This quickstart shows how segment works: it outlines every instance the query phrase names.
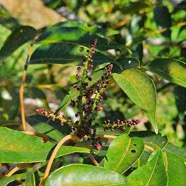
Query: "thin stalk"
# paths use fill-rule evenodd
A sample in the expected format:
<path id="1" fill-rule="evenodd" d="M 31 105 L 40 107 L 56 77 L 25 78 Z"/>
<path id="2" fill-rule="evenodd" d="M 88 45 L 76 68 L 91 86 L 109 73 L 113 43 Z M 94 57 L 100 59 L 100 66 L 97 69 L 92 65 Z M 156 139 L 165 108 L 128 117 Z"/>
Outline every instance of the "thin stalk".
<path id="1" fill-rule="evenodd" d="M 55 157 L 60 147 L 67 141 L 71 139 L 72 140 L 76 142 L 80 140 L 76 135 L 68 135 L 63 138 L 61 140 L 56 146 L 53 151 L 48 162 L 43 178 L 40 184 L 40 186 L 44 186 L 45 184 L 45 182 L 50 172 L 51 168 L 52 165 Z"/>
<path id="2" fill-rule="evenodd" d="M 29 62 L 32 50 L 32 44 L 31 44 L 28 50 L 28 52 L 26 62 L 24 66 L 24 69 L 22 78 L 20 88 L 19 90 L 20 104 L 21 120 L 22 128 L 23 131 L 26 131 L 26 124 L 25 115 L 24 100 L 24 85 L 26 78 L 27 73 L 28 63 Z"/>

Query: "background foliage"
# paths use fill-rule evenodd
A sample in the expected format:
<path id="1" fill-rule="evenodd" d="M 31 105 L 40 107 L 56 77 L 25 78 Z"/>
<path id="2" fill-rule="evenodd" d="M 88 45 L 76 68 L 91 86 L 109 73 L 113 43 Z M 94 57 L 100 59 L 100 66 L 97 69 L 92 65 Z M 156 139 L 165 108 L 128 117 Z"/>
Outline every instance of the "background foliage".
<path id="1" fill-rule="evenodd" d="M 35 36 L 40 33 L 33 43 L 24 90 L 24 102 L 28 125 L 41 133 L 45 133 L 54 140 L 58 141 L 68 133 L 68 129 L 62 130 L 59 125 L 54 131 L 51 123 L 47 124 L 45 119 L 35 115 L 35 110 L 40 107 L 52 110 L 61 109 L 65 114 L 74 115 L 73 109 L 68 106 L 70 100 L 66 96 L 71 86 L 75 81 L 76 66 L 80 64 L 84 54 L 94 38 L 98 39 L 95 57 L 95 64 L 99 70 L 109 62 L 114 63 L 113 78 L 109 85 L 103 105 L 104 109 L 98 117 L 114 116 L 110 119 L 126 119 L 135 118 L 141 120 L 141 124 L 133 128 L 133 131 L 155 130 L 166 136 L 171 143 L 183 148 L 177 151 L 185 161 L 186 121 L 185 113 L 186 73 L 186 55 L 185 30 L 186 20 L 185 1 L 152 1 L 148 0 L 140 1 L 122 1 L 118 0 L 100 1 L 96 0 L 88 1 L 84 0 L 70 1 L 51 0 L 41 2 L 36 0 L 34 8 L 30 4 L 24 5 L 23 1 L 13 3 L 9 1 L 1 2 L 0 12 L 1 16 L 0 21 L 0 80 L 0 123 L 2 127 L 7 127 L 11 129 L 20 129 L 21 117 L 20 113 L 19 92 L 24 65 L 28 54 L 28 49 Z M 147 171 L 164 161 L 163 151 L 157 151 L 152 154 L 153 160 L 145 164 Z M 46 154 L 42 151 L 34 160 L 26 159 L 21 162 L 43 162 Z M 138 169 L 139 173 L 132 172 L 129 176 L 129 181 L 135 178 L 138 182 L 143 181 L 137 176 L 143 174 L 143 170 Z M 14 161 L 10 159 L 1 159 L 1 163 L 20 163 L 19 158 Z M 54 177 L 64 171 L 71 171 L 71 166 L 66 169 L 64 168 L 50 176 Z M 169 145 L 161 147 L 165 152 L 176 147 Z M 72 149 L 72 152 L 87 153 L 86 149 Z M 21 4 L 22 11 L 15 11 L 16 3 Z M 37 13 L 37 21 L 31 19 L 34 9 Z M 175 159 L 174 155 L 168 153 L 167 157 L 170 161 Z M 44 151 L 50 149 L 52 144 L 42 147 Z M 105 163 L 104 168 L 109 169 L 114 165 Z M 37 5 L 41 7 L 40 11 L 35 10 Z M 26 8 L 30 11 L 30 15 L 26 15 Z M 172 174 L 173 166 L 167 171 Z M 121 183 L 126 181 L 119 177 Z M 85 51 L 80 50 L 83 45 Z M 20 159 L 28 156 L 24 154 Z M 72 96 L 77 94 L 72 91 Z M 164 168 L 161 167 L 163 175 Z M 39 149 L 41 144 L 37 144 Z M 28 180 L 33 178 L 29 176 Z"/>

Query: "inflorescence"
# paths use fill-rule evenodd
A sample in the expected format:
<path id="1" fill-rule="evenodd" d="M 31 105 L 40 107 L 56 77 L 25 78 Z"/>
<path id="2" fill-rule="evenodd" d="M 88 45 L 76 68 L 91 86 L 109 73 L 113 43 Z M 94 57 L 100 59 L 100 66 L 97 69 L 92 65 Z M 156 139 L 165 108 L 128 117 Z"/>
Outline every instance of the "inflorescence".
<path id="1" fill-rule="evenodd" d="M 70 106 L 76 108 L 77 112 L 75 115 L 77 119 L 75 123 L 71 121 L 71 118 L 64 115 L 56 114 L 51 111 L 47 111 L 44 109 L 37 109 L 37 112 L 41 115 L 45 116 L 53 121 L 59 122 L 62 126 L 69 125 L 72 130 L 79 138 L 88 137 L 88 139 L 92 141 L 92 145 L 98 150 L 101 150 L 102 146 L 101 138 L 96 137 L 96 128 L 101 124 L 93 124 L 95 113 L 103 110 L 102 101 L 103 101 L 103 97 L 106 93 L 106 88 L 109 83 L 109 78 L 110 78 L 113 65 L 111 64 L 105 67 L 105 71 L 98 82 L 93 86 L 88 85 L 92 80 L 91 74 L 94 68 L 93 61 L 93 55 L 95 52 L 95 48 L 97 43 L 97 39 L 95 39 L 90 47 L 87 51 L 87 55 L 84 55 L 82 66 L 77 66 L 77 72 L 76 77 L 78 82 L 74 84 L 73 83 L 72 88 L 79 90 L 79 95 L 76 100 L 71 100 Z M 117 120 L 112 122 L 109 120 L 105 120 L 103 123 L 105 131 L 109 130 L 113 131 L 114 129 L 125 131 L 127 127 L 131 127 L 138 124 L 141 121 L 132 119 L 133 120 L 128 120 L 122 121 L 124 120 Z"/>

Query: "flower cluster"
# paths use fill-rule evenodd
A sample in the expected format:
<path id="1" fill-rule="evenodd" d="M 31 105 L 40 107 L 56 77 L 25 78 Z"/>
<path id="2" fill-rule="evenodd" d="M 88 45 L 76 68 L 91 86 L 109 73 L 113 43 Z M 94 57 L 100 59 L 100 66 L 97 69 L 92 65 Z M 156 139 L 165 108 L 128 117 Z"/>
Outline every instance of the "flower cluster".
<path id="1" fill-rule="evenodd" d="M 41 115 L 44 116 L 52 121 L 54 121 L 59 122 L 61 126 L 62 126 L 66 125 L 64 124 L 71 125 L 72 122 L 70 117 L 68 117 L 67 119 L 65 115 L 56 114 L 52 111 L 48 111 L 44 109 L 39 109 L 35 110 Z"/>
<path id="2" fill-rule="evenodd" d="M 112 122 L 109 120 L 104 120 L 103 124 L 105 125 L 104 130 L 105 131 L 109 130 L 110 129 L 112 131 L 116 130 L 114 129 L 125 131 L 127 127 L 131 128 L 131 127 L 136 125 L 140 123 L 140 120 L 136 119 L 128 120 L 123 120 L 117 119 L 117 120 Z"/>
<path id="3" fill-rule="evenodd" d="M 101 124 L 96 124 L 94 123 L 96 112 L 103 110 L 102 102 L 103 98 L 106 93 L 106 88 L 109 83 L 110 76 L 112 71 L 113 65 L 111 64 L 105 67 L 105 71 L 99 80 L 94 84 L 89 83 L 92 81 L 92 77 L 91 77 L 94 66 L 93 54 L 95 53 L 95 48 L 98 41 L 95 39 L 83 59 L 82 66 L 77 66 L 77 72 L 76 77 L 78 82 L 74 84 L 73 83 L 72 88 L 79 90 L 79 94 L 75 100 L 71 100 L 70 105 L 78 112 L 74 115 L 76 116 L 76 121 L 74 124 L 71 119 L 59 114 L 55 115 L 54 112 L 50 112 L 43 109 L 37 109 L 38 113 L 54 121 L 59 121 L 62 126 L 65 124 L 69 125 L 76 135 L 80 138 L 88 137 L 87 139 L 92 141 L 92 145 L 98 150 L 102 150 L 102 143 L 100 138 L 96 136 L 96 128 Z M 124 121 L 119 119 L 113 122 L 109 120 L 105 120 L 103 123 L 105 132 L 110 129 L 112 131 L 116 129 L 125 131 L 126 127 L 130 127 L 139 123 L 139 120 L 130 120 Z"/>

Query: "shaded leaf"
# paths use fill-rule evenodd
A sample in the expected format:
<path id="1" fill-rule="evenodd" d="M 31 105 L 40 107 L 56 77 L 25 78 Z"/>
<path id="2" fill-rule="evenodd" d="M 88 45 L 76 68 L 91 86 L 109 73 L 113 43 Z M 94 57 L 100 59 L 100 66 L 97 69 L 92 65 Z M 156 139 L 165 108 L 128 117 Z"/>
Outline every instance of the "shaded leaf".
<path id="1" fill-rule="evenodd" d="M 136 181 L 141 181 L 144 183 L 142 184 L 148 186 L 157 185 L 162 185 L 162 186 L 167 184 L 167 176 L 164 164 L 163 156 L 161 151 L 154 151 L 149 158 L 147 164 L 140 167 L 133 171 L 128 177 L 129 181 L 131 180 Z"/>
<path id="2" fill-rule="evenodd" d="M 127 136 L 129 135 L 124 134 L 122 135 L 121 135 L 111 142 L 111 143 L 106 154 L 106 155 L 104 163 L 104 168 L 123 174 L 126 170 L 130 168 L 135 161 L 140 157 L 144 149 L 144 145 L 142 140 L 139 138 L 135 138 L 137 137 L 131 138 Z"/>
<path id="3" fill-rule="evenodd" d="M 49 120 L 49 119 L 43 116 L 39 115 L 34 115 L 27 117 L 26 120 L 28 123 L 30 125 L 38 132 L 46 135 L 52 139 L 53 140 L 58 141 L 64 137 L 65 136 L 71 133 L 71 130 L 69 126 L 67 125 L 61 126 L 59 122 Z"/>
<path id="4" fill-rule="evenodd" d="M 83 22 L 75 21 L 68 21 L 64 22 L 58 23 L 52 26 L 53 27 L 69 27 L 67 28 L 74 27 L 78 27 L 85 31 L 89 32 L 90 34 L 94 34 L 93 33 L 97 35 L 104 36 L 110 36 L 114 35 L 119 34 L 119 31 L 117 30 L 108 29 L 100 28 L 101 27 L 91 25 L 91 26 Z"/>
<path id="5" fill-rule="evenodd" d="M 47 28 L 41 35 L 37 40 L 37 42 L 48 43 L 57 43 L 62 42 L 74 44 L 79 45 L 87 46 L 88 48 L 95 38 L 98 42 L 97 43 L 96 48 L 100 50 L 106 50 L 116 48 L 125 48 L 124 46 L 119 44 L 113 43 L 109 43 L 108 40 L 93 33 L 94 31 L 90 34 L 90 33 L 84 30 L 79 27 L 65 27 L 64 24 L 59 23 L 57 24 Z"/>
<path id="6" fill-rule="evenodd" d="M 88 186 L 92 185 L 97 186 L 109 185 L 118 186 L 127 185 L 127 182 L 125 177 L 119 174 L 105 169 L 101 167 L 97 167 L 89 165 L 77 164 L 75 165 L 71 165 L 63 167 L 52 173 L 48 178 L 46 182 L 46 186 L 55 186 L 53 185 L 60 186 L 83 186 Z"/>
<path id="7" fill-rule="evenodd" d="M 120 87 L 134 103 L 140 107 L 146 114 L 153 126 L 156 133 L 158 132 L 158 129 L 156 119 L 156 92 L 155 87 L 153 82 L 147 75 L 136 69 L 132 68 L 124 71 L 120 74 L 113 73 L 113 77 Z"/>
<path id="8" fill-rule="evenodd" d="M 186 87 L 186 63 L 182 61 L 174 59 L 160 58 L 158 59 L 156 59 L 147 64 L 147 69 L 156 74 L 169 81 L 184 87 Z"/>
<path id="9" fill-rule="evenodd" d="M 31 40 L 36 36 L 37 32 L 33 27 L 27 26 L 21 26 L 12 32 L 7 39 L 4 44 L 0 51 L 0 61 L 2 61 L 7 57 L 10 55 L 17 49 L 22 45 L 26 43 L 27 41 Z"/>
<path id="10" fill-rule="evenodd" d="M 4 127 L 0 127 L 0 162 L 3 163 L 24 163 L 39 162 L 43 162 L 47 160 L 49 155 L 54 147 L 56 145 L 49 142 L 45 143 L 43 143 L 41 138 L 40 137 L 32 136 L 26 134 L 19 131 L 9 129 Z M 81 153 L 89 153 L 89 149 L 84 148 L 80 147 L 68 146 L 61 146 L 61 147 L 56 156 L 57 157 L 78 152 Z"/>
<path id="11" fill-rule="evenodd" d="M 165 158 L 165 162 L 168 178 L 168 186 L 176 186 L 174 185 L 185 186 L 186 184 L 186 166 L 182 158 L 174 154 L 170 153 L 164 153 Z"/>
<path id="12" fill-rule="evenodd" d="M 28 172 L 25 180 L 25 185 L 28 186 L 36 186 L 34 173 L 30 172 Z"/>
<path id="13" fill-rule="evenodd" d="M 172 24 L 171 23 L 171 16 L 167 7 L 168 6 L 161 6 L 157 5 L 154 9 L 153 11 L 154 15 L 154 19 L 158 27 L 158 29 L 166 29 L 165 31 L 161 32 L 162 35 L 169 38 L 171 37 L 171 32 L 170 28 Z"/>
<path id="14" fill-rule="evenodd" d="M 124 58 L 120 59 L 115 62 L 117 65 L 116 67 L 115 65 L 112 71 L 113 72 L 120 72 L 127 69 L 134 67 L 141 65 L 140 64 L 139 60 L 135 58 Z"/>
<path id="15" fill-rule="evenodd" d="M 0 185 L 3 186 L 7 186 L 7 185 L 15 180 L 22 180 L 26 178 L 27 174 L 28 173 L 24 173 L 20 174 L 16 174 L 9 177 L 4 177 L 0 179 Z"/>
<path id="16" fill-rule="evenodd" d="M 87 55 L 86 48 L 81 52 L 80 51 L 80 45 L 75 45 L 71 43 L 59 43 L 55 44 L 44 44 L 38 47 L 34 52 L 31 57 L 29 64 L 69 64 L 73 62 L 82 62 L 83 60 L 83 55 Z M 102 64 L 108 62 L 114 62 L 114 60 L 113 59 L 102 54 L 103 53 L 96 52 L 93 57 L 94 63 L 96 65 Z M 89 44 L 90 46 L 90 41 Z"/>

